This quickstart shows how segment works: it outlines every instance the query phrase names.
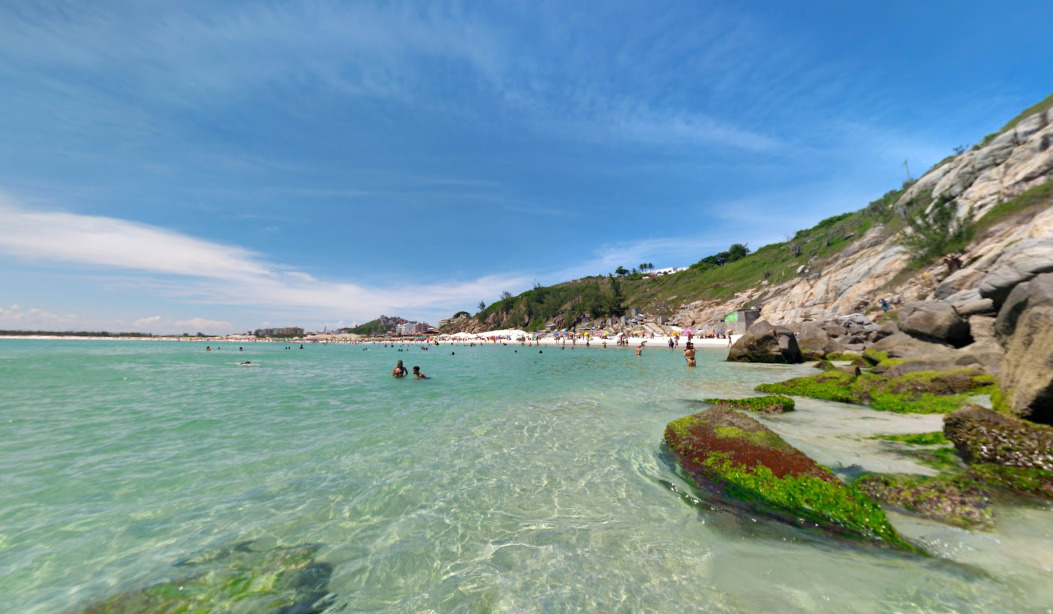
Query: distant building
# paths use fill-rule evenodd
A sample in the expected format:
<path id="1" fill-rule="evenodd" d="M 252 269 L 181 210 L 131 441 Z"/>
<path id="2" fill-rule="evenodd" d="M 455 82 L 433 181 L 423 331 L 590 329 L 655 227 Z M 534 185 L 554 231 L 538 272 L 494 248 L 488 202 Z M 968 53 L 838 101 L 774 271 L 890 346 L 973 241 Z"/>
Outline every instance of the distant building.
<path id="1" fill-rule="evenodd" d="M 657 269 L 650 271 L 650 276 L 659 276 L 677 273 L 688 269 L 685 267 L 665 267 L 667 268 Z"/>
<path id="2" fill-rule="evenodd" d="M 423 333 L 432 327 L 428 324 L 423 322 L 404 322 L 396 326 L 396 333 L 402 335 L 414 335 Z"/>

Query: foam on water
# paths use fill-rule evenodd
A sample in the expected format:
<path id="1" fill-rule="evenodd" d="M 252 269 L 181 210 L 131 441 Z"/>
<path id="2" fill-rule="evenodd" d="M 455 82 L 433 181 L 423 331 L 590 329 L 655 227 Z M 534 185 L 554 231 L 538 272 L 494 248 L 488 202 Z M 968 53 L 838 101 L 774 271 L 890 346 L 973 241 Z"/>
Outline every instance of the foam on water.
<path id="1" fill-rule="evenodd" d="M 723 363 L 724 352 L 699 351 L 699 368 L 687 370 L 679 353 L 650 348 L 637 358 L 631 350 L 445 346 L 428 350 L 309 345 L 303 351 L 276 344 L 226 345 L 207 354 L 200 343 L 169 343 L 1 340 L 0 468 L 0 594 L 26 612 L 56 612 L 171 577 L 174 563 L 211 548 L 261 537 L 282 545 L 320 543 L 319 558 L 333 566 L 334 611 L 754 611 L 855 612 L 1034 611 L 1049 607 L 1053 544 L 1049 506 L 1000 506 L 996 533 L 971 533 L 903 516 L 893 516 L 896 527 L 943 558 L 925 559 L 845 546 L 797 529 L 712 509 L 679 473 L 660 444 L 666 423 L 698 409 L 697 398 L 749 395 L 754 384 L 814 372 L 807 368 Z M 870 434 L 937 430 L 940 417 L 892 415 L 820 401 L 801 401 L 797 413 L 763 420 L 828 467 L 925 471 L 864 437 Z M 422 367 L 430 381 L 396 380 L 387 375 L 396 359 Z M 244 359 L 259 367 L 238 368 Z"/>

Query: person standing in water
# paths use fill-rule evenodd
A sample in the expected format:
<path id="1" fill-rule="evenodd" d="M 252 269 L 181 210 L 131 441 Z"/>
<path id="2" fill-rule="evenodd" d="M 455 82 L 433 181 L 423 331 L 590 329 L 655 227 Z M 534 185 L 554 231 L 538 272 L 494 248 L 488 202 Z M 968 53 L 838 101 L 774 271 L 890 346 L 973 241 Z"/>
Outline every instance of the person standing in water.
<path id="1" fill-rule="evenodd" d="M 396 365 L 391 374 L 393 377 L 400 378 L 404 377 L 408 371 L 403 365 L 403 361 L 399 360 Z"/>
<path id="2" fill-rule="evenodd" d="M 424 374 L 420 372 L 420 368 L 419 366 L 415 366 L 412 368 L 412 372 L 416 379 L 428 379 Z"/>
<path id="3" fill-rule="evenodd" d="M 684 356 L 688 367 L 692 367 L 696 366 L 695 351 L 693 344 L 690 340 L 688 340 L 685 347 Z"/>

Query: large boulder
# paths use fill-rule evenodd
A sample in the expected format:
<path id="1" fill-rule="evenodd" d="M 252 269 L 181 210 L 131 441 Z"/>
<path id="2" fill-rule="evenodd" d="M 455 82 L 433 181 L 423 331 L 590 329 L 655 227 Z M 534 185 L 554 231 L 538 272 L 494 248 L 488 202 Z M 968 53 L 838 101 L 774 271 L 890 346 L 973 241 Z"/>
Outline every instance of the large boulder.
<path id="1" fill-rule="evenodd" d="M 995 323 L 995 335 L 1006 350 L 1000 377 L 1007 408 L 1013 414 L 1038 422 L 1053 424 L 1053 273 L 1035 276 L 1031 281 L 1017 285 L 1007 297 Z"/>
<path id="2" fill-rule="evenodd" d="M 954 444 L 962 458 L 970 464 L 992 463 L 1002 465 L 1048 471 L 1053 471 L 1053 428 L 1036 424 L 974 405 L 970 405 L 947 415 L 944 420 L 944 435 Z"/>
<path id="3" fill-rule="evenodd" d="M 665 440 L 685 470 L 702 490 L 707 499 L 728 507 L 798 525 L 815 526 L 831 533 L 862 539 L 880 541 L 909 550 L 915 549 L 900 538 L 878 505 L 868 499 L 857 490 L 839 481 L 831 472 L 791 446 L 775 433 L 751 417 L 720 407 L 713 407 L 704 411 L 672 422 L 666 427 Z"/>
<path id="4" fill-rule="evenodd" d="M 946 344 L 956 347 L 962 347 L 972 342 L 968 322 L 960 316 L 951 304 L 941 301 L 916 301 L 905 304 L 900 310 L 898 324 L 901 331 L 921 340 Z"/>
<path id="5" fill-rule="evenodd" d="M 1029 280 L 1039 274 L 1053 272 L 1053 238 L 1030 238 L 1015 243 L 1006 249 L 999 257 L 979 283 L 979 290 L 982 297 L 992 299 L 998 309 L 1016 286 Z"/>
<path id="6" fill-rule="evenodd" d="M 773 326 L 766 321 L 762 320 L 754 323 L 738 341 L 730 348 L 727 361 L 738 362 L 783 363 L 793 364 L 800 363 L 804 360 L 796 339 L 792 332 L 786 328 Z"/>
<path id="7" fill-rule="evenodd" d="M 840 345 L 827 331 L 823 324 L 819 322 L 810 321 L 801 324 L 799 333 L 796 340 L 797 344 L 803 353 L 823 355 L 839 351 Z"/>

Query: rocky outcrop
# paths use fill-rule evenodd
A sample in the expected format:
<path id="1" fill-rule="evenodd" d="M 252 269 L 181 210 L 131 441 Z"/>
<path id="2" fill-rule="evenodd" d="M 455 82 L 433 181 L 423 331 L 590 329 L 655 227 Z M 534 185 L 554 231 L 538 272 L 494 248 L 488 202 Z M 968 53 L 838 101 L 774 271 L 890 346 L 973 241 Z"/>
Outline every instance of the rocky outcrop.
<path id="1" fill-rule="evenodd" d="M 972 342 L 968 322 L 962 318 L 951 304 L 941 301 L 919 301 L 907 303 L 899 311 L 898 327 L 902 331 L 921 340 L 946 344 L 956 347 L 962 347 Z"/>
<path id="2" fill-rule="evenodd" d="M 1053 471 L 1053 427 L 1035 424 L 973 405 L 948 414 L 944 420 L 944 435 L 954 444 L 962 458 L 970 464 L 991 463 L 1006 466 Z"/>
<path id="3" fill-rule="evenodd" d="M 901 201 L 917 197 L 924 192 L 931 192 L 933 199 L 945 195 L 957 199 L 963 211 L 971 208 L 975 215 L 981 215 L 1000 202 L 1010 199 L 1039 184 L 1053 171 L 1053 148 L 1048 146 L 1053 138 L 1053 108 L 1027 117 L 983 146 L 951 158 L 919 179 L 904 196 Z"/>
<path id="4" fill-rule="evenodd" d="M 886 227 L 875 223 L 832 258 L 826 261 L 802 254 L 793 264 L 798 265 L 798 274 L 788 279 L 767 280 L 724 301 L 693 302 L 683 305 L 676 319 L 683 325 L 709 327 L 743 304 L 753 303 L 761 307 L 761 318 L 778 326 L 810 320 L 830 320 L 853 313 L 874 309 L 879 300 L 886 297 L 894 305 L 933 298 L 949 302 L 963 319 L 978 314 L 993 315 L 1012 287 L 1041 272 L 1053 272 L 1053 209 L 1038 209 L 1028 212 L 1025 218 L 1013 218 L 991 227 L 978 237 L 961 257 L 960 268 L 937 263 L 910 275 L 902 275 L 910 257 Z M 955 198 L 962 215 L 969 211 L 975 220 L 993 208 L 1051 180 L 1053 160 L 1053 108 L 1031 115 L 976 149 L 951 158 L 925 174 L 898 199 L 894 206 L 902 211 L 910 201 L 923 202 L 943 196 Z M 818 349 L 805 344 L 801 349 Z"/>
<path id="5" fill-rule="evenodd" d="M 1053 424 L 1053 274 L 1042 274 L 1013 288 L 1007 297 L 995 324 L 995 333 L 1006 351 L 1001 376 L 1001 382 L 1007 410 L 1016 415 L 1047 424 Z"/>
<path id="6" fill-rule="evenodd" d="M 803 362 L 803 357 L 794 334 L 788 329 L 781 327 L 775 327 L 763 320 L 755 323 L 729 350 L 728 361 L 739 362 L 780 363 L 794 364 Z"/>
<path id="7" fill-rule="evenodd" d="M 775 433 L 751 417 L 724 408 L 715 407 L 672 422 L 666 427 L 665 440 L 683 468 L 710 499 L 729 507 L 798 525 L 815 526 L 831 533 L 867 540 L 879 540 L 897 547 L 914 550 L 911 545 L 901 539 L 886 518 L 881 508 L 853 488 L 842 483 L 830 472 L 787 443 Z"/>

